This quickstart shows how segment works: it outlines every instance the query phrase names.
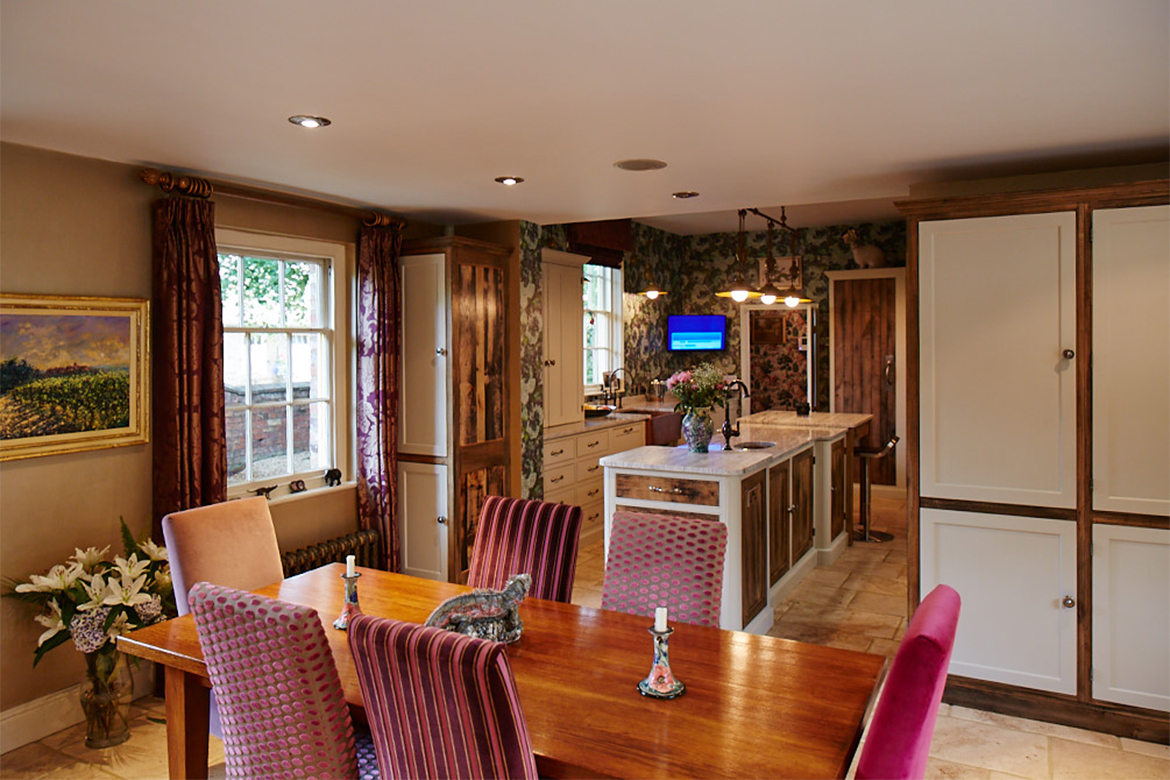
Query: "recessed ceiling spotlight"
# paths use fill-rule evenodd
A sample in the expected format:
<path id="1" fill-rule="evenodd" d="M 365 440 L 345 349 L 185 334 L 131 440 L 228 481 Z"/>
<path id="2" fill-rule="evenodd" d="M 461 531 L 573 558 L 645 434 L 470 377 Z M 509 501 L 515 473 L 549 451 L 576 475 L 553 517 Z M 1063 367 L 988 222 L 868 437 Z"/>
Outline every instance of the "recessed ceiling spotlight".
<path id="1" fill-rule="evenodd" d="M 497 182 L 509 187 L 523 182 L 524 178 L 513 176 L 501 176 L 494 179 Z"/>
<path id="2" fill-rule="evenodd" d="M 700 193 L 693 191 L 680 191 L 672 193 L 672 197 L 676 199 L 688 199 L 698 197 Z"/>
<path id="3" fill-rule="evenodd" d="M 640 171 L 659 170 L 667 167 L 667 163 L 659 160 L 647 158 L 632 158 L 634 159 L 621 160 L 614 163 L 614 167 L 628 171 Z"/>
<path id="4" fill-rule="evenodd" d="M 312 129 L 329 126 L 332 122 L 328 118 L 319 116 L 301 115 L 295 115 L 288 118 L 289 122 L 308 129 Z"/>

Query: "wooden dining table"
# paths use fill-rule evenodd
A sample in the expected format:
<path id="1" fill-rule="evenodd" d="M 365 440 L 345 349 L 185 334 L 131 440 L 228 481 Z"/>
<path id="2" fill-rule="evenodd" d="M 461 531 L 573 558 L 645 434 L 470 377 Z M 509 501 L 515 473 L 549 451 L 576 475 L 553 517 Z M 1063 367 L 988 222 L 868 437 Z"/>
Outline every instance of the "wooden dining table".
<path id="1" fill-rule="evenodd" d="M 745 633 L 674 623 L 668 655 L 676 677 L 686 684 L 685 694 L 673 700 L 656 700 L 639 695 L 637 683 L 649 673 L 653 658 L 651 619 L 617 612 L 530 598 L 521 603 L 522 638 L 506 647 L 542 777 L 693 777 L 794 778 L 845 777 L 886 664 L 882 656 Z M 124 653 L 160 663 L 165 669 L 168 758 L 171 778 L 208 776 L 208 677 L 192 617 L 186 614 L 118 637 L 118 646 Z M 364 720 L 363 701 L 345 631 L 331 627 L 342 608 L 344 565 L 331 564 L 257 590 L 261 594 L 317 609 L 324 624 L 347 699 L 357 720 Z M 468 591 L 468 587 L 358 567 L 360 607 L 366 614 L 422 623 L 443 599 Z"/>

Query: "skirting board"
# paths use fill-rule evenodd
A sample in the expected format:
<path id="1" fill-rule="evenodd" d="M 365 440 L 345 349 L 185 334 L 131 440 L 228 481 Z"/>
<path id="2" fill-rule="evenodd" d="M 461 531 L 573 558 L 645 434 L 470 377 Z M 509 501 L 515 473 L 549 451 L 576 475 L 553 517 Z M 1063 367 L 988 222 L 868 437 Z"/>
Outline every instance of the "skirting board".
<path id="1" fill-rule="evenodd" d="M 818 550 L 812 548 L 802 556 L 800 560 L 769 589 L 769 608 L 773 610 L 804 578 L 810 572 L 818 566 Z"/>
<path id="2" fill-rule="evenodd" d="M 848 533 L 840 533 L 832 543 L 826 549 L 816 548 L 817 556 L 817 565 L 824 566 L 832 565 L 845 551 L 848 547 Z"/>
<path id="3" fill-rule="evenodd" d="M 80 683 L 14 707 L 0 713 L 0 753 L 6 753 L 82 722 L 84 717 L 79 700 Z M 131 671 L 134 681 L 134 690 L 142 693 L 135 698 L 152 694 L 154 687 L 154 663 L 142 662 L 135 666 L 131 664 Z"/>

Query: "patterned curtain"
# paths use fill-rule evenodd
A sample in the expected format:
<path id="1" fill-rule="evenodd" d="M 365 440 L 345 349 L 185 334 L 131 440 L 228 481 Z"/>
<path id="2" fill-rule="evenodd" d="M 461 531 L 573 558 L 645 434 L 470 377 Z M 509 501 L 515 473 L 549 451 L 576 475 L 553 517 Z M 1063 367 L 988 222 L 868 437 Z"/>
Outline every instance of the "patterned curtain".
<path id="1" fill-rule="evenodd" d="M 381 534 L 384 544 L 383 566 L 390 571 L 401 571 L 397 502 L 397 456 L 400 335 L 399 280 L 400 227 L 362 227 L 359 243 L 358 257 L 357 408 L 358 492 L 359 521 L 363 529 L 376 528 Z"/>
<path id="2" fill-rule="evenodd" d="M 154 538 L 161 538 L 160 519 L 169 512 L 225 501 L 227 480 L 221 291 L 214 228 L 214 202 L 184 197 L 158 199 L 153 205 L 152 399 L 153 445 L 153 494 Z"/>

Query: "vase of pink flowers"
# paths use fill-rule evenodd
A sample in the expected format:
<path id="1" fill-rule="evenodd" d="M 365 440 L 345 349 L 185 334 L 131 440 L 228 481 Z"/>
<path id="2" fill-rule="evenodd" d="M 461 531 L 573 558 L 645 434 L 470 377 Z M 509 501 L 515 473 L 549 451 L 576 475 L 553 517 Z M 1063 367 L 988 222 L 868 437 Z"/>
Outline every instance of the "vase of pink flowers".
<path id="1" fill-rule="evenodd" d="M 87 726 L 86 746 L 99 749 L 122 743 L 129 737 L 129 707 L 133 697 L 133 683 L 126 657 L 116 649 L 116 637 L 123 633 L 162 620 L 176 613 L 166 549 L 147 539 L 136 542 L 123 520 L 122 529 L 125 555 L 105 560 L 109 547 L 77 549 L 72 557 L 41 575 L 31 575 L 26 583 L 8 582 L 5 594 L 39 606 L 42 610 L 34 619 L 47 629 L 40 635 L 34 657 L 34 668 L 47 652 L 71 639 L 86 660 L 86 671 L 79 695 Z"/>
<path id="2" fill-rule="evenodd" d="M 729 390 L 728 379 L 710 363 L 704 363 L 693 369 L 678 372 L 667 380 L 666 387 L 678 400 L 674 410 L 683 413 L 681 427 L 690 452 L 704 453 L 708 451 L 709 444 L 714 432 L 713 407 L 727 398 Z"/>

